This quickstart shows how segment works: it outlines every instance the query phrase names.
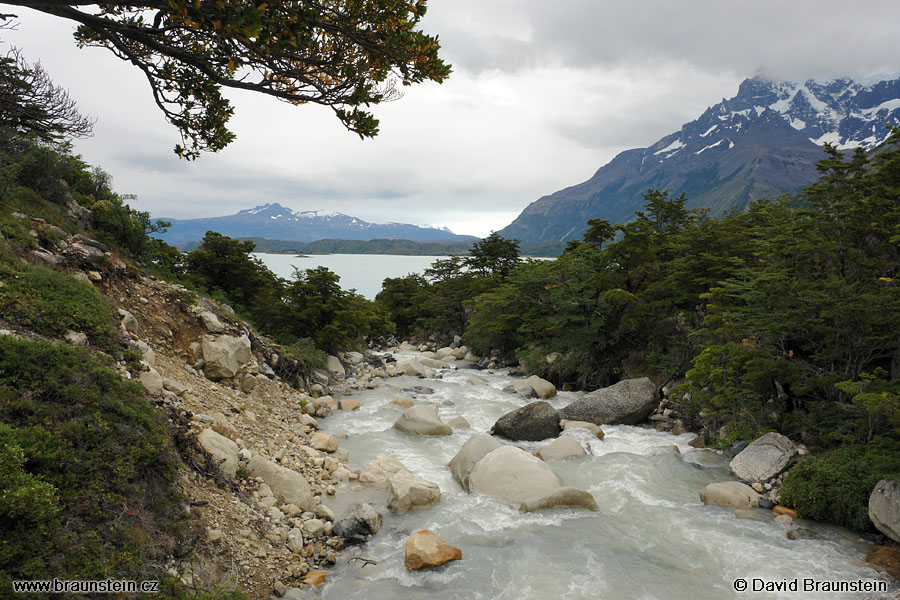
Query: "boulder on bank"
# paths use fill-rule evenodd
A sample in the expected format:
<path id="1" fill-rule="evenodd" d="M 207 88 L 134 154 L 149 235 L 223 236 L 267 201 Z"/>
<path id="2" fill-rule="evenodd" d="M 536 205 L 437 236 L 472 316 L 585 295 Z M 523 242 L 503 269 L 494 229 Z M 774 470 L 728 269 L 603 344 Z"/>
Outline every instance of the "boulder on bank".
<path id="1" fill-rule="evenodd" d="M 451 561 L 462 559 L 461 550 L 442 541 L 432 530 L 420 530 L 410 537 L 405 546 L 405 559 L 404 564 L 408 570 L 418 570 L 436 567 Z"/>
<path id="2" fill-rule="evenodd" d="M 559 414 L 563 419 L 589 422 L 597 425 L 610 424 L 634 425 L 645 421 L 658 404 L 656 387 L 650 379 L 649 378 L 626 379 L 612 386 L 591 392 L 560 410 Z"/>
<path id="3" fill-rule="evenodd" d="M 383 525 L 383 515 L 379 512 L 370 503 L 351 505 L 339 520 L 335 522 L 333 528 L 334 534 L 343 538 L 347 544 L 362 544 L 366 542 L 369 536 L 378 532 Z"/>
<path id="4" fill-rule="evenodd" d="M 466 491 L 470 491 L 469 476 L 476 464 L 486 455 L 501 446 L 497 440 L 488 434 L 484 433 L 477 433 L 464 443 L 448 465 L 454 478 Z"/>
<path id="5" fill-rule="evenodd" d="M 218 316 L 210 311 L 200 311 L 199 316 L 206 330 L 210 333 L 220 333 L 224 331 L 225 327 L 218 318 Z"/>
<path id="6" fill-rule="evenodd" d="M 438 414 L 438 406 L 433 405 L 416 405 L 406 409 L 404 412 L 394 424 L 392 428 L 415 435 L 451 435 L 452 431 L 451 427 L 442 422 Z"/>
<path id="7" fill-rule="evenodd" d="M 708 485 L 700 491 L 699 496 L 703 504 L 712 504 L 724 507 L 741 508 L 750 508 L 758 506 L 761 496 L 748 485 L 735 481 L 715 483 Z"/>
<path id="8" fill-rule="evenodd" d="M 491 430 L 492 434 L 499 435 L 511 440 L 536 441 L 557 437 L 561 432 L 559 412 L 545 401 L 537 401 L 505 414 L 496 421 Z"/>
<path id="9" fill-rule="evenodd" d="M 214 336 L 204 335 L 201 342 L 202 356 L 205 362 L 204 373 L 208 379 L 213 380 L 229 379 L 234 377 L 239 373 L 242 366 L 252 360 L 251 345 L 248 335 L 244 335 L 240 337 L 225 335 Z"/>
<path id="10" fill-rule="evenodd" d="M 345 370 L 340 360 L 336 356 L 328 355 L 327 360 L 327 368 L 333 379 L 337 381 L 343 381 L 346 374 Z"/>
<path id="11" fill-rule="evenodd" d="M 552 442 L 540 448 L 536 453 L 537 457 L 546 462 L 568 458 L 587 456 L 587 453 L 580 443 L 570 436 L 563 435 Z"/>
<path id="12" fill-rule="evenodd" d="M 490 452 L 477 462 L 469 476 L 469 484 L 471 493 L 483 494 L 524 511 L 545 509 L 560 506 L 574 506 L 595 509 L 596 505 L 589 493 L 573 488 L 564 487 L 562 479 L 543 461 L 523 450 L 513 446 L 502 446 Z"/>
<path id="13" fill-rule="evenodd" d="M 786 437 L 778 433 L 771 432 L 762 436 L 750 444 L 730 462 L 729 467 L 738 477 L 751 483 L 766 482 L 782 473 L 795 462 L 799 455 L 797 447 Z"/>
<path id="14" fill-rule="evenodd" d="M 254 477 L 261 477 L 270 488 L 273 496 L 284 504 L 293 504 L 304 510 L 313 510 L 315 507 L 312 490 L 306 479 L 299 473 L 276 464 L 254 453 L 247 466 L 249 474 Z"/>
<path id="15" fill-rule="evenodd" d="M 449 347 L 442 347 L 435 352 L 435 358 L 440 359 L 447 357 L 453 356 L 453 349 Z"/>
<path id="16" fill-rule="evenodd" d="M 344 358 L 349 364 L 354 365 L 359 365 L 365 360 L 365 356 L 359 352 L 352 351 L 345 353 Z"/>
<path id="17" fill-rule="evenodd" d="M 238 453 L 240 448 L 231 440 L 218 433 L 211 429 L 206 429 L 198 435 L 198 440 L 204 450 L 220 463 L 219 467 L 221 471 L 230 477 L 234 478 L 236 473 L 239 461 Z"/>
<path id="18" fill-rule="evenodd" d="M 535 375 L 533 375 L 524 379 L 515 381 L 512 386 L 519 394 L 529 389 L 533 391 L 533 395 L 541 399 L 547 399 L 556 395 L 557 391 L 555 386 L 551 383 Z"/>
<path id="19" fill-rule="evenodd" d="M 879 531 L 894 541 L 900 543 L 900 481 L 881 480 L 876 485 L 869 498 L 869 518 Z"/>

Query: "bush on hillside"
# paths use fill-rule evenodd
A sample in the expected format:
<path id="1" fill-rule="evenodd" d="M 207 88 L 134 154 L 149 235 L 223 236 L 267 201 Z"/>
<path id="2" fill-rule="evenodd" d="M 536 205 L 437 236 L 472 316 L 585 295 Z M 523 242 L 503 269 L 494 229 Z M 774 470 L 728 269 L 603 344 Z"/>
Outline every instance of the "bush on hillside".
<path id="1" fill-rule="evenodd" d="M 70 330 L 84 333 L 94 345 L 110 353 L 114 352 L 119 343 L 116 328 L 116 309 L 88 283 L 80 282 L 65 274 L 46 267 L 31 265 L 0 252 L 0 314 L 11 323 L 27 328 L 46 336 L 61 338 Z"/>
<path id="2" fill-rule="evenodd" d="M 151 578 L 153 560 L 161 558 L 178 543 L 170 532 L 184 528 L 169 519 L 179 498 L 172 485 L 178 463 L 162 416 L 144 397 L 139 383 L 122 381 L 120 375 L 85 350 L 63 344 L 1 336 L 0 341 L 0 452 L 4 459 L 0 475 L 3 485 L 0 510 L 0 588 L 9 589 L 11 579 L 99 579 L 109 577 Z"/>

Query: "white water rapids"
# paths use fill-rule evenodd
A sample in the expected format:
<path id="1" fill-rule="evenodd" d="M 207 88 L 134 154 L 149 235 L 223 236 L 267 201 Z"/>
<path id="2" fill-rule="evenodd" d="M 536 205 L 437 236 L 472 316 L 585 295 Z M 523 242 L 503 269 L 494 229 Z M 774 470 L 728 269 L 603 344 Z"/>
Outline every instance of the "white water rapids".
<path id="1" fill-rule="evenodd" d="M 498 417 L 527 403 L 520 396 L 500 391 L 513 380 L 505 371 L 492 372 L 461 369 L 440 372 L 443 379 L 392 378 L 383 387 L 354 394 L 363 405 L 357 412 L 340 412 L 321 422 L 322 430 L 349 436 L 340 442 L 350 453 L 351 462 L 364 469 L 378 454 L 387 453 L 441 488 L 441 503 L 429 509 L 414 509 L 403 516 L 386 514 L 384 527 L 357 554 L 378 562 L 364 567 L 361 561 L 346 562 L 355 552 L 347 552 L 316 593 L 330 599 L 530 599 L 717 600 L 735 598 L 865 598 L 872 593 L 735 592 L 734 579 L 777 581 L 810 578 L 829 581 L 882 580 L 862 559 L 869 546 L 851 531 L 818 523 L 797 522 L 823 536 L 817 540 L 788 540 L 786 527 L 775 524 L 769 511 L 759 510 L 760 520 L 735 518 L 730 509 L 702 505 L 697 494 L 706 484 L 735 479 L 722 456 L 689 447 L 690 434 L 676 436 L 641 427 L 604 426 L 605 440 L 597 440 L 585 430 L 568 431 L 594 454 L 550 463 L 568 484 L 590 491 L 598 503 L 599 511 L 563 509 L 523 514 L 487 498 L 469 495 L 456 483 L 446 465 L 472 433 L 489 430 Z M 456 431 L 450 436 L 413 436 L 391 428 L 404 409 L 388 403 L 398 396 L 437 403 L 444 422 L 462 414 L 473 427 Z M 462 549 L 463 559 L 429 571 L 409 572 L 404 566 L 404 544 L 409 535 L 421 529 L 432 529 L 446 542 Z M 580 393 L 561 393 L 549 402 L 559 408 L 579 397 Z M 531 452 L 550 441 L 515 443 Z M 473 385 L 466 380 L 475 375 L 489 381 L 489 386 Z M 416 385 L 432 388 L 431 394 L 408 391 Z"/>

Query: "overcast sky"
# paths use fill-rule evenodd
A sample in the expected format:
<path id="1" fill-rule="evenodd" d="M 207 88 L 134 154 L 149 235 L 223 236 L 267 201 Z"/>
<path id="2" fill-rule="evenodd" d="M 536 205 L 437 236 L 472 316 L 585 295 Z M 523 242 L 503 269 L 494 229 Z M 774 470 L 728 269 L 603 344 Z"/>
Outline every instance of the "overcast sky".
<path id="1" fill-rule="evenodd" d="M 0 32 L 3 41 L 21 47 L 28 61 L 40 60 L 52 77 L 78 101 L 81 112 L 98 118 L 93 138 L 75 143 L 85 160 L 112 173 L 116 191 L 138 195 L 133 206 L 159 217 L 185 218 L 224 215 L 267 202 L 278 202 L 296 210 L 332 209 L 373 222 L 392 221 L 449 226 L 454 232 L 483 236 L 510 223 L 528 204 L 542 196 L 585 180 L 621 150 L 649 145 L 698 116 L 708 106 L 735 94 L 741 79 L 761 73 L 777 79 L 867 77 L 900 71 L 900 2 L 893 0 L 858 2 L 811 0 L 735 2 L 728 0 L 643 0 L 611 2 L 600 0 L 431 0 L 423 28 L 440 36 L 444 55 L 455 71 L 443 85 L 429 83 L 407 88 L 404 99 L 374 108 L 381 121 L 381 135 L 366 141 L 343 129 L 330 110 L 315 106 L 296 107 L 250 93 L 230 93 L 236 109 L 231 125 L 238 138 L 224 151 L 185 163 L 171 151 L 180 138 L 155 106 L 143 75 L 102 48 L 77 49 L 72 39 L 73 23 L 15 7 L 2 9 L 20 15 L 18 30 Z"/>

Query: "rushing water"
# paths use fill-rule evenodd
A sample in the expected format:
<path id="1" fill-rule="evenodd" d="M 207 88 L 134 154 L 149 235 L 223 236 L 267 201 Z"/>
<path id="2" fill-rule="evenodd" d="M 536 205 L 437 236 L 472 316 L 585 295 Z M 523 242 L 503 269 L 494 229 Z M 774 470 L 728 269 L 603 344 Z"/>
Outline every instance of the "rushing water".
<path id="1" fill-rule="evenodd" d="M 582 429 L 571 432 L 593 455 L 550 463 L 567 483 L 592 492 L 600 508 L 597 512 L 563 509 L 523 514 L 487 498 L 466 494 L 451 476 L 447 463 L 475 431 L 487 431 L 499 416 L 524 404 L 518 396 L 500 391 L 513 379 L 504 371 L 492 373 L 462 369 L 443 372 L 443 379 L 392 378 L 381 388 L 356 394 L 363 407 L 351 413 L 338 413 L 321 423 L 325 430 L 349 435 L 341 443 L 350 453 L 352 463 L 365 468 L 380 452 L 392 455 L 417 474 L 441 486 L 441 503 L 400 516 L 387 515 L 384 528 L 358 552 L 378 565 L 341 561 L 318 592 L 327 599 L 530 599 L 717 600 L 733 598 L 864 598 L 872 594 L 736 593 L 733 588 L 734 579 L 790 580 L 807 577 L 822 580 L 877 580 L 880 576 L 862 561 L 867 545 L 850 531 L 806 521 L 797 524 L 815 530 L 824 539 L 790 541 L 785 527 L 773 523 L 770 511 L 759 510 L 760 520 L 737 519 L 729 509 L 701 505 L 697 494 L 706 484 L 733 479 L 722 456 L 689 447 L 690 434 L 676 436 L 641 427 L 605 426 L 606 439 L 598 440 Z M 390 428 L 403 409 L 388 403 L 401 394 L 421 402 L 437 402 L 444 422 L 460 414 L 469 420 L 473 429 L 456 431 L 450 436 L 412 436 Z M 463 559 L 430 571 L 408 572 L 404 566 L 404 544 L 409 535 L 420 529 L 432 529 L 445 541 L 462 549 Z M 579 393 L 561 393 L 550 402 L 558 408 L 576 399 Z M 473 385 L 466 380 L 476 375 L 489 381 L 489 386 Z M 408 391 L 416 385 L 434 389 L 432 395 Z M 516 444 L 530 452 L 548 442 Z"/>

